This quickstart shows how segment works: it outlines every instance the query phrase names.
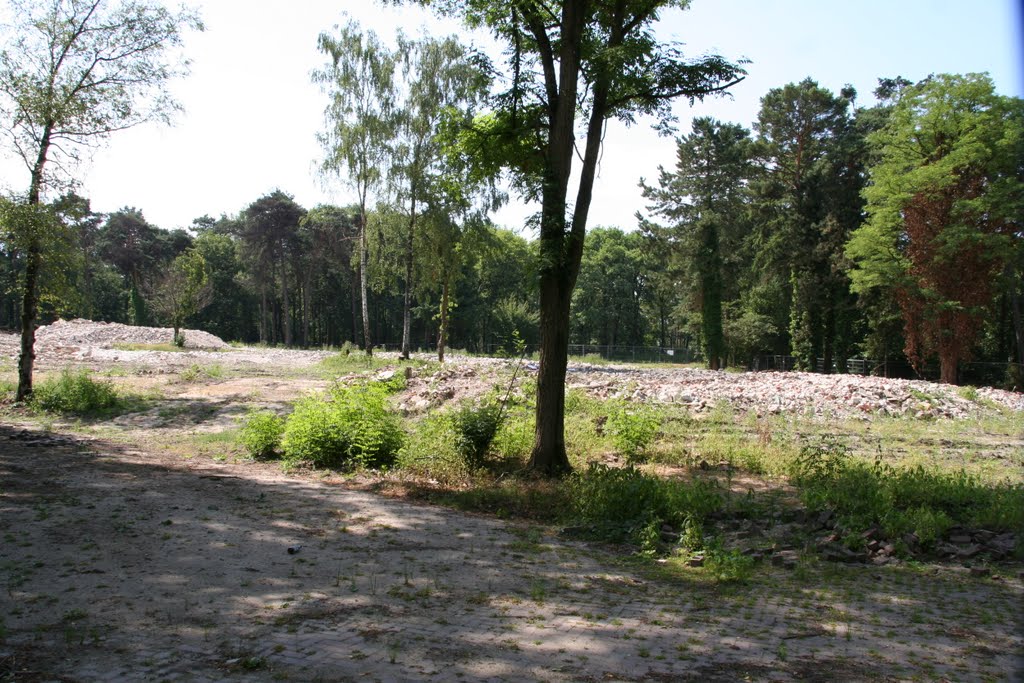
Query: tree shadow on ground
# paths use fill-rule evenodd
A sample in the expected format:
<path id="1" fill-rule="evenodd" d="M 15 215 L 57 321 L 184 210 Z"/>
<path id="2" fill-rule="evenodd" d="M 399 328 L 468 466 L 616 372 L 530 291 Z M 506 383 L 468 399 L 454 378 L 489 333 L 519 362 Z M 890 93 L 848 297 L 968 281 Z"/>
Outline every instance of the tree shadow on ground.
<path id="1" fill-rule="evenodd" d="M 8 680 L 144 678 L 167 680 L 524 680 L 873 680 L 897 678 L 1013 677 L 1021 645 L 1020 581 L 980 582 L 947 572 L 826 568 L 801 575 L 767 569 L 751 584 L 724 588 L 698 577 L 668 579 L 592 547 L 559 539 L 542 530 L 381 497 L 254 463 L 226 464 L 158 456 L 103 441 L 20 431 L 0 425 L 0 616 L 0 673 Z"/>

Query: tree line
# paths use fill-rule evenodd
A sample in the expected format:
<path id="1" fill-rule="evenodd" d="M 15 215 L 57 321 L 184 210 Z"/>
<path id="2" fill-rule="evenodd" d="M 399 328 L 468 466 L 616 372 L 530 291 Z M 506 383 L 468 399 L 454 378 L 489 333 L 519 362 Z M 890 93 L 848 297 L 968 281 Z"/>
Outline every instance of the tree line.
<path id="1" fill-rule="evenodd" d="M 699 117 L 677 142 L 677 165 L 642 187 L 649 202 L 635 232 L 607 226 L 592 230 L 585 243 L 571 311 L 570 344 L 695 347 L 712 367 L 747 364 L 758 354 L 792 354 L 806 370 L 821 358 L 842 372 L 848 356 L 926 361 L 942 352 L 941 315 L 920 308 L 946 309 L 957 359 L 1020 360 L 1021 234 L 1010 203 L 986 214 L 991 224 L 932 226 L 938 239 L 972 244 L 972 249 L 950 247 L 927 263 L 884 257 L 898 235 L 878 217 L 888 200 L 871 180 L 894 182 L 892 152 L 884 137 L 898 134 L 886 126 L 900 97 L 955 96 L 957 88 L 977 89 L 993 102 L 1014 103 L 994 95 L 986 78 L 941 76 L 914 86 L 901 79 L 882 79 L 875 107 L 856 107 L 852 89 L 834 95 L 808 79 L 767 93 L 754 129 Z M 179 281 L 168 289 L 167 276 L 186 254 L 201 257 L 208 303 L 181 322 L 231 340 L 300 347 L 365 343 L 361 302 L 361 223 L 367 222 L 368 324 L 374 341 L 401 347 L 406 338 L 413 348 L 438 348 L 442 291 L 437 275 L 445 251 L 459 253 L 450 281 L 448 343 L 457 348 L 484 353 L 538 343 L 536 242 L 483 221 L 468 225 L 455 243 L 436 245 L 429 229 L 408 240 L 412 205 L 302 207 L 283 191 L 273 191 L 230 216 L 196 218 L 189 229 L 162 230 L 147 221 L 140 210 L 128 207 L 106 215 L 91 212 L 88 200 L 70 192 L 49 204 L 73 246 L 44 290 L 43 318 L 77 317 L 133 324 L 172 324 L 176 308 L 160 302 L 163 292 L 186 289 Z M 9 239 L 2 244 L 0 326 L 17 329 L 26 261 Z M 909 270 L 945 289 L 914 297 Z M 1014 147 L 1007 147 L 1002 163 L 1012 172 Z"/>
<path id="2" fill-rule="evenodd" d="M 404 357 L 420 338 L 443 354 L 448 343 L 482 350 L 497 340 L 513 348 L 535 342 L 540 356 L 532 469 L 549 475 L 567 471 L 563 424 L 567 349 L 571 340 L 609 344 L 695 342 L 713 369 L 766 352 L 793 354 L 800 367 L 842 370 L 854 351 L 884 359 L 903 355 L 919 369 L 935 356 L 944 381 L 955 381 L 957 364 L 970 357 L 1024 360 L 1021 314 L 1024 129 L 1021 99 L 997 95 L 987 75 L 935 75 L 915 84 L 900 78 L 880 80 L 876 106 L 858 107 L 852 87 L 833 94 L 809 79 L 769 91 L 751 128 L 701 117 L 677 140 L 677 165 L 642 187 L 647 201 L 635 232 L 613 226 L 587 233 L 594 178 L 608 119 L 650 118 L 664 131 L 674 130 L 673 99 L 695 101 L 719 95 L 744 80 L 746 64 L 715 55 L 687 57 L 681 44 L 658 42 L 652 29 L 662 11 L 685 3 L 643 0 L 418 1 L 488 33 L 504 46 L 504 68 L 452 38 L 384 41 L 350 21 L 317 39 L 326 64 L 312 76 L 327 97 L 320 164 L 325 181 L 346 184 L 357 196 L 356 207 L 300 207 L 285 192 L 273 191 L 231 216 L 197 218 L 191 230 L 160 231 L 133 208 L 98 217 L 72 192 L 77 151 L 122 129 L 175 112 L 167 83 L 188 71 L 180 48 L 184 31 L 203 28 L 197 16 L 141 0 L 56 0 L 43 4 L 12 2 L 12 26 L 0 54 L 0 123 L 29 173 L 28 191 L 0 201 L 1 323 L 21 328 L 18 399 L 30 396 L 36 324 L 58 314 L 203 327 L 230 339 L 296 346 L 353 342 L 369 353 L 381 340 L 400 339 Z M 487 216 L 504 201 L 500 180 L 539 206 L 532 242 L 492 227 Z"/>
<path id="3" fill-rule="evenodd" d="M 636 231 L 606 226 L 591 230 L 585 242 L 571 310 L 569 344 L 694 347 L 712 368 L 747 364 L 758 354 L 794 355 L 801 367 L 844 370 L 849 356 L 923 363 L 935 358 L 952 366 L 967 359 L 1020 363 L 1022 253 L 1019 203 L 1020 102 L 997 96 L 984 76 L 936 76 L 914 85 L 902 79 L 881 79 L 874 106 L 858 108 L 852 88 L 835 94 L 807 79 L 768 92 L 753 128 L 699 117 L 677 141 L 677 164 L 642 189 L 648 201 Z M 44 317 L 79 317 L 136 324 L 172 324 L 175 310 L 159 301 L 175 265 L 188 255 L 199 259 L 207 301 L 180 322 L 237 341 L 297 347 L 365 345 L 360 287 L 364 220 L 370 339 L 396 348 L 437 349 L 443 332 L 448 345 L 478 353 L 512 352 L 522 344 L 535 349 L 539 339 L 537 242 L 483 220 L 468 223 L 447 244 L 437 245 L 425 210 L 422 230 L 409 236 L 412 203 L 303 207 L 281 190 L 258 198 L 232 216 L 196 218 L 189 230 L 161 231 L 131 207 L 106 215 L 93 214 L 86 199 L 70 193 L 51 203 L 74 247 L 61 272 L 63 290 L 44 297 Z M 969 144 L 974 181 L 958 180 L 936 195 L 909 191 L 908 206 L 892 207 L 899 198 L 885 183 L 917 184 L 911 153 L 929 161 L 921 167 L 935 175 L 939 143 L 954 147 Z M 0 325 L 15 329 L 19 319 L 18 284 L 26 265 L 15 249 L 3 249 Z M 952 108 L 932 126 L 958 125 L 961 131 L 925 131 L 916 119 L 932 117 L 923 101 Z M 977 184 L 1006 185 L 1003 197 L 984 196 Z M 898 143 L 909 130 L 916 136 L 916 148 Z M 450 266 L 446 296 L 437 272 Z M 970 143 L 984 136 L 995 138 L 987 147 Z M 186 291 L 180 279 L 168 289 Z M 443 297 L 449 320 L 441 323 Z"/>

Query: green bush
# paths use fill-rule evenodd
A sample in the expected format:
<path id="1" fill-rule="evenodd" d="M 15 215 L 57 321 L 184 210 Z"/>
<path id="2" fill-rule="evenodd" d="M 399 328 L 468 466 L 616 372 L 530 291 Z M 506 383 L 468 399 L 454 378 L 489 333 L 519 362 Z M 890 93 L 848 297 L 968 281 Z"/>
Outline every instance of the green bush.
<path id="1" fill-rule="evenodd" d="M 653 442 L 657 435 L 660 424 L 660 418 L 657 412 L 649 407 L 640 405 L 631 407 L 623 402 L 616 402 L 610 414 L 607 423 L 607 427 L 617 451 L 623 455 L 628 462 L 633 463 L 642 461 L 648 448 Z"/>
<path id="2" fill-rule="evenodd" d="M 118 407 L 122 401 L 112 383 L 102 380 L 96 380 L 85 370 L 75 371 L 65 368 L 58 377 L 49 377 L 36 386 L 32 395 L 32 404 L 43 411 L 85 415 L 104 412 Z"/>
<path id="3" fill-rule="evenodd" d="M 241 430 L 241 442 L 249 454 L 254 458 L 261 459 L 273 457 L 280 449 L 282 437 L 284 433 L 285 420 L 272 412 L 265 410 L 252 413 Z"/>
<path id="4" fill-rule="evenodd" d="M 391 412 L 384 389 L 376 385 L 355 387 L 337 387 L 327 398 L 311 397 L 300 401 L 286 421 L 282 441 L 282 454 L 286 462 L 306 464 L 319 467 L 385 467 L 393 462 L 404 440 L 404 434 L 397 416 Z"/>
<path id="5" fill-rule="evenodd" d="M 456 449 L 469 467 L 476 468 L 484 465 L 492 442 L 503 420 L 502 404 L 493 399 L 481 405 L 465 404 L 452 414 L 452 423 L 454 428 Z"/>
<path id="6" fill-rule="evenodd" d="M 1024 486 L 1011 484 L 987 485 L 964 471 L 950 473 L 921 467 L 899 468 L 880 461 L 870 462 L 851 458 L 842 447 L 829 440 L 804 449 L 794 468 L 793 478 L 807 507 L 813 510 L 830 509 L 835 512 L 842 527 L 851 533 L 878 525 L 891 537 L 913 531 L 925 546 L 941 538 L 950 527 L 957 525 L 980 527 L 995 531 L 1024 531 Z"/>
<path id="7" fill-rule="evenodd" d="M 579 521 L 593 525 L 599 534 L 612 540 L 625 540 L 638 530 L 650 526 L 652 522 L 669 524 L 680 529 L 684 523 L 699 523 L 722 506 L 722 498 L 714 484 L 698 481 L 690 483 L 664 479 L 644 473 L 632 467 L 612 468 L 602 464 L 592 463 L 587 470 L 572 476 L 565 485 L 569 489 L 573 515 Z"/>

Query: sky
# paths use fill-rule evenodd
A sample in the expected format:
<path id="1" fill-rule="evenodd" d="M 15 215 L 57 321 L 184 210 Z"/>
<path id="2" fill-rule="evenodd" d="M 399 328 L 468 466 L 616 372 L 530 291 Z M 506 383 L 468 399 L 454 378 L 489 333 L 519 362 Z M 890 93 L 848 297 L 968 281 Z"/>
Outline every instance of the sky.
<path id="1" fill-rule="evenodd" d="M 192 63 L 190 76 L 174 83 L 172 90 L 184 109 L 171 128 L 152 124 L 114 134 L 76 173 L 79 193 L 91 199 L 93 211 L 110 212 L 126 206 L 139 208 L 150 222 L 166 229 L 187 228 L 195 217 L 234 215 L 264 194 L 280 188 L 308 209 L 320 203 L 349 204 L 355 197 L 338 179 L 325 181 L 315 172 L 322 153 L 315 136 L 324 126 L 323 111 L 328 101 L 309 75 L 326 61 L 316 48 L 317 35 L 344 21 L 344 12 L 387 39 L 399 28 L 411 35 L 456 33 L 488 50 L 494 47 L 487 35 L 472 36 L 453 21 L 439 21 L 422 10 L 385 8 L 369 0 L 192 0 L 207 28 L 186 38 L 185 50 Z M 693 0 L 690 11 L 665 13 L 657 30 L 662 38 L 684 42 L 687 55 L 717 53 L 731 59 L 748 58 L 748 77 L 726 96 L 695 104 L 676 103 L 680 134 L 688 132 L 691 117 L 708 116 L 749 126 L 756 120 L 761 98 L 771 89 L 809 77 L 834 92 L 849 83 L 858 90 L 858 105 L 870 105 L 878 78 L 900 75 L 914 82 L 932 73 L 989 72 L 1000 94 L 1024 97 L 1024 58 L 1021 10 L 1024 0 L 862 0 L 858 2 L 822 0 Z M 636 227 L 635 212 L 645 209 L 638 185 L 640 179 L 656 180 L 659 166 L 673 166 L 676 145 L 641 122 L 628 129 L 613 121 L 608 129 L 590 214 L 590 226 Z M 28 173 L 5 149 L 0 165 L 0 187 L 16 190 L 28 185 Z M 493 218 L 498 224 L 518 230 L 539 207 L 512 200 Z"/>

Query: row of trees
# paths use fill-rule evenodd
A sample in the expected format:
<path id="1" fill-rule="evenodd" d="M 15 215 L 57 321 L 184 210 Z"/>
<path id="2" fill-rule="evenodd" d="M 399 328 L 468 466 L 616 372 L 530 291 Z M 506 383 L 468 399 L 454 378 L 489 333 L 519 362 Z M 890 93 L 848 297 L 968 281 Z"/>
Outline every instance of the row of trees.
<path id="1" fill-rule="evenodd" d="M 1024 362 L 1024 329 L 1021 322 L 1021 298 L 1024 293 L 1024 106 L 1019 98 L 997 96 L 988 76 L 932 76 L 915 85 L 901 78 L 880 80 L 876 107 L 858 108 L 851 87 L 836 95 L 809 80 L 772 90 L 765 96 L 752 132 L 738 125 L 701 118 L 694 121 L 691 133 L 679 138 L 677 168 L 662 171 L 656 185 L 644 185 L 652 218 L 642 221 L 643 233 L 669 255 L 667 281 L 684 292 L 682 320 L 700 339 L 711 368 L 726 360 L 742 362 L 750 353 L 767 350 L 796 356 L 799 367 L 840 368 L 852 353 L 885 360 L 905 355 L 917 369 L 937 356 L 943 381 L 956 382 L 958 364 L 979 351 L 990 360 Z"/>

